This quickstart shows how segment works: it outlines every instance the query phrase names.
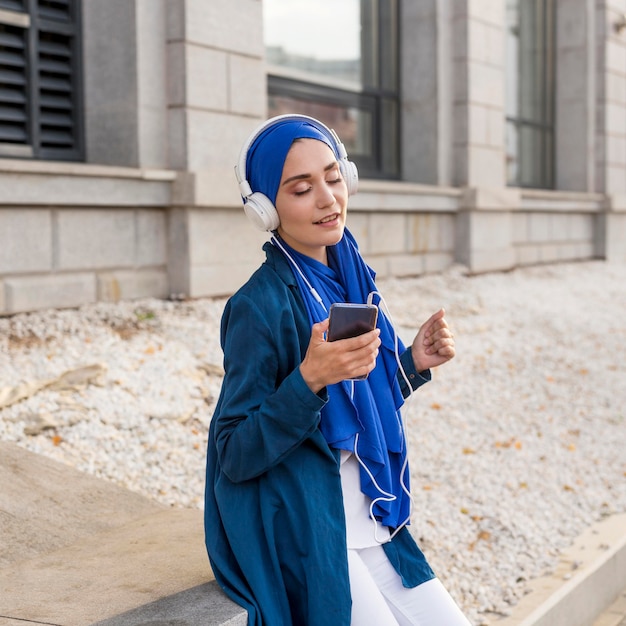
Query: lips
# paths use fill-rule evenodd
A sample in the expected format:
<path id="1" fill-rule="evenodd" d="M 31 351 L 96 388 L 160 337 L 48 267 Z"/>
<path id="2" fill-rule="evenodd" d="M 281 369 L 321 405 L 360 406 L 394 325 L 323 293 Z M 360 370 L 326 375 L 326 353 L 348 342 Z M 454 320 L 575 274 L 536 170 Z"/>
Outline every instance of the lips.
<path id="1" fill-rule="evenodd" d="M 335 221 L 340 217 L 340 213 L 334 213 L 331 215 L 327 216 L 316 222 L 314 223 L 323 225 L 324 224 Z"/>

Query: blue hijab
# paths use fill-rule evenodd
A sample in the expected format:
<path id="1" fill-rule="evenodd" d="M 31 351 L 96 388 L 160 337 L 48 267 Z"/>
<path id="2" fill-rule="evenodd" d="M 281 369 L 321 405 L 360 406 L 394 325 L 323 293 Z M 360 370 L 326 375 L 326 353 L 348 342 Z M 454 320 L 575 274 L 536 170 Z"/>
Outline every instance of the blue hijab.
<path id="1" fill-rule="evenodd" d="M 322 410 L 320 428 L 330 447 L 357 453 L 360 460 L 361 490 L 374 502 L 373 513 L 382 524 L 394 528 L 404 524 L 410 515 L 409 478 L 408 469 L 405 465 L 407 452 L 400 411 L 404 400 L 396 376 L 398 365 L 395 348 L 400 355 L 405 349 L 382 310 L 378 316 L 381 344 L 376 366 L 366 380 L 345 381 L 328 387 L 329 401 Z M 308 281 L 322 298 L 325 309 L 314 298 L 300 272 L 294 271 L 311 325 L 325 319 L 332 303 L 337 302 L 365 303 L 370 292 L 376 292 L 374 271 L 364 262 L 353 235 L 346 228 L 340 242 L 327 248 L 328 266 L 296 251 L 280 239 L 278 248 L 288 251 L 288 261 L 295 262 Z M 246 169 L 252 189 L 263 193 L 274 202 L 279 186 L 284 161 L 294 140 L 300 138 L 314 138 L 324 142 L 338 155 L 334 144 L 322 130 L 307 122 L 284 120 L 264 131 L 255 141 L 248 152 Z"/>

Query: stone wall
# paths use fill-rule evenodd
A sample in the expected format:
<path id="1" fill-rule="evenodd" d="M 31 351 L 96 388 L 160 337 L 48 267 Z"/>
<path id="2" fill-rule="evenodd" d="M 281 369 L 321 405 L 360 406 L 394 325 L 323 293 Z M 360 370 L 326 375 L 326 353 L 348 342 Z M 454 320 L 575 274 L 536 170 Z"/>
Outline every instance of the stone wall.
<path id="1" fill-rule="evenodd" d="M 246 223 L 232 170 L 242 142 L 266 115 L 266 76 L 262 30 L 262 2 L 254 0 L 83 0 L 83 42 L 86 163 L 73 164 L 0 159 L 0 314 L 119 298 L 226 295 L 237 289 L 262 259 L 261 246 L 266 237 Z M 626 0 L 557 0 L 556 191 L 518 189 L 506 186 L 504 119 L 505 14 L 500 0 L 461 0 L 451 3 L 428 0 L 400 0 L 402 12 L 402 182 L 360 180 L 360 192 L 352 198 L 348 225 L 356 234 L 366 259 L 380 275 L 407 276 L 439 271 L 459 262 L 473 272 L 508 270 L 518 265 L 595 258 L 626 263 L 626 29 L 615 28 L 626 8 Z"/>

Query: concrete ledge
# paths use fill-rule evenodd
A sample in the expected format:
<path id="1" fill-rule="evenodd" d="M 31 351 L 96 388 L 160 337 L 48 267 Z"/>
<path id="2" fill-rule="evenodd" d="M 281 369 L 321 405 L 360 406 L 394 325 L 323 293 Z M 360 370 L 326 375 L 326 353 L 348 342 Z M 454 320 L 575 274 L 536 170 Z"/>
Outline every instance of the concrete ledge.
<path id="1" fill-rule="evenodd" d="M 563 553 L 558 567 L 553 575 L 540 578 L 530 582 L 533 591 L 520 601 L 510 617 L 494 622 L 499 626 L 590 626 L 599 615 L 609 607 L 626 587 L 626 514 L 612 516 L 590 527 Z"/>
<path id="2" fill-rule="evenodd" d="M 92 625 L 93 626 L 157 626 L 200 626 L 247 626 L 248 622 L 247 612 L 225 596 L 215 581 L 213 581 L 181 592 Z"/>

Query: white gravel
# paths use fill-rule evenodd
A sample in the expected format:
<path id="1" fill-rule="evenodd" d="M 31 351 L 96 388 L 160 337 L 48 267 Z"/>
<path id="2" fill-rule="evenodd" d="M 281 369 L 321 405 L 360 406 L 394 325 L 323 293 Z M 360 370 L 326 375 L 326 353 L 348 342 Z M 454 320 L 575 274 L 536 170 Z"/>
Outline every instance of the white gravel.
<path id="1" fill-rule="evenodd" d="M 553 570 L 559 552 L 587 527 L 602 517 L 626 511 L 626 267 L 597 261 L 535 267 L 473 277 L 465 276 L 461 268 L 414 279 L 378 281 L 401 335 L 410 341 L 418 325 L 442 305 L 456 337 L 457 358 L 434 372 L 433 380 L 411 399 L 404 413 L 410 433 L 415 508 L 412 529 L 442 580 L 475 625 L 494 623 L 527 591 L 531 579 Z M 76 310 L 51 310 L 0 318 L 0 407 L 21 390 L 26 397 L 0 409 L 0 437 L 176 507 L 202 507 L 206 434 L 222 380 L 218 330 L 224 299 L 206 299 L 184 302 L 150 300 L 89 305 Z"/>

